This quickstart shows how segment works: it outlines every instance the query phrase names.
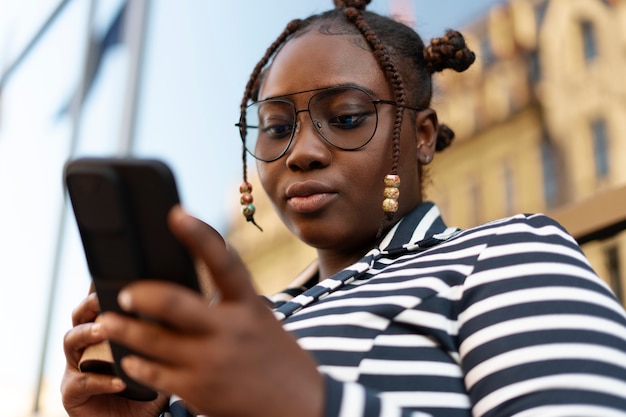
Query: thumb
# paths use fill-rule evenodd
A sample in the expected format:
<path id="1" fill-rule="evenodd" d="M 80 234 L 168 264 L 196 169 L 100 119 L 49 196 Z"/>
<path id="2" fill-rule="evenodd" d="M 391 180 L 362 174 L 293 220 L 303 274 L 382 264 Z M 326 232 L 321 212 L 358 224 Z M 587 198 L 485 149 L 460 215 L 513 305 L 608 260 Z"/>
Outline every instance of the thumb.
<path id="1" fill-rule="evenodd" d="M 200 259 L 207 267 L 217 290 L 219 291 L 221 300 L 226 301 L 240 301 L 250 298 L 257 298 L 250 274 L 246 267 L 236 254 L 228 250 L 226 243 L 220 234 L 212 227 L 200 220 L 186 213 L 178 204 L 169 211 L 168 222 L 172 233 L 177 237 L 196 259 Z"/>

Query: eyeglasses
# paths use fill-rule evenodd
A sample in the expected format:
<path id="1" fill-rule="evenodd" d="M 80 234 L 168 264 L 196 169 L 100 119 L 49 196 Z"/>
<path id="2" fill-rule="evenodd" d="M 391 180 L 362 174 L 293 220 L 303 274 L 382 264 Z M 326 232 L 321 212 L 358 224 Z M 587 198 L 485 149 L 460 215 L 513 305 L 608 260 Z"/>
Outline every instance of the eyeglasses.
<path id="1" fill-rule="evenodd" d="M 309 98 L 307 109 L 297 109 L 292 101 L 282 97 L 263 100 L 250 104 L 241 115 L 240 120 L 236 125 L 239 129 L 248 153 L 259 160 L 267 162 L 275 161 L 284 155 L 290 147 L 297 129 L 298 113 L 307 112 L 315 129 L 326 142 L 335 147 L 344 150 L 356 150 L 366 145 L 373 137 L 377 129 L 378 119 L 377 104 L 398 105 L 395 101 L 374 99 L 363 89 L 351 85 L 308 90 L 297 93 L 317 92 Z M 404 106 L 405 108 L 420 111 L 424 109 Z"/>

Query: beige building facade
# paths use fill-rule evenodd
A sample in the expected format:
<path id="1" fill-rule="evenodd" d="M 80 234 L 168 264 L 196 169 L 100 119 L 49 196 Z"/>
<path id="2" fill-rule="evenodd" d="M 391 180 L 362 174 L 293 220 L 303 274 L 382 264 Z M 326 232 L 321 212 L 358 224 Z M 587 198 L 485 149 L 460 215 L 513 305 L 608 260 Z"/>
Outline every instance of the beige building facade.
<path id="1" fill-rule="evenodd" d="M 477 63 L 464 74 L 447 73 L 437 76 L 433 104 L 441 122 L 448 124 L 457 134 L 453 145 L 435 158 L 428 171 L 426 198 L 438 203 L 447 224 L 465 228 L 520 212 L 544 212 L 556 218 L 578 239 L 597 272 L 607 281 L 623 301 L 626 296 L 626 0 L 510 0 L 491 9 L 486 17 L 462 29 L 470 46 L 477 54 Z M 315 252 L 290 236 L 257 189 L 258 221 L 265 230 L 263 234 L 238 219 L 228 238 L 253 271 L 261 292 L 272 292 L 282 288 L 315 257 Z"/>
<path id="2" fill-rule="evenodd" d="M 442 121 L 449 124 L 457 133 L 456 143 L 436 159 L 431 169 L 432 183 L 427 197 L 440 203 L 444 217 L 451 224 L 466 227 L 519 212 L 544 212 L 556 218 L 578 239 L 597 272 L 607 281 L 623 301 L 626 296 L 626 206 L 626 0 L 512 0 L 492 9 L 485 18 L 463 31 L 478 55 L 477 64 L 465 74 L 446 74 L 441 77 L 434 105 Z"/>

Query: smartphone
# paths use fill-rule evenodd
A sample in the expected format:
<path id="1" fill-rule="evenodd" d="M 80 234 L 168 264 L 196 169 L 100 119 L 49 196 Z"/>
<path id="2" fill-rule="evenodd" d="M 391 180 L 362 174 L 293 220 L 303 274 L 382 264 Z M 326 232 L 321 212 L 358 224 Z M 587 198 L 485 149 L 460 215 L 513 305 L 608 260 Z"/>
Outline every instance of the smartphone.
<path id="1" fill-rule="evenodd" d="M 169 210 L 180 202 L 176 184 L 172 171 L 164 162 L 154 159 L 122 158 L 79 158 L 66 163 L 64 169 L 64 181 L 72 206 L 82 242 L 88 267 L 102 311 L 122 312 L 117 302 L 117 297 L 121 288 L 135 280 L 146 279 L 160 279 L 174 282 L 200 292 L 194 263 L 188 252 L 170 231 L 166 220 Z M 148 401 L 156 398 L 157 392 L 129 378 L 120 367 L 120 360 L 132 351 L 124 346 L 110 342 L 113 359 L 113 372 L 125 381 L 127 389 L 119 394 L 130 399 Z M 100 372 L 111 373 L 109 369 L 91 369 Z"/>

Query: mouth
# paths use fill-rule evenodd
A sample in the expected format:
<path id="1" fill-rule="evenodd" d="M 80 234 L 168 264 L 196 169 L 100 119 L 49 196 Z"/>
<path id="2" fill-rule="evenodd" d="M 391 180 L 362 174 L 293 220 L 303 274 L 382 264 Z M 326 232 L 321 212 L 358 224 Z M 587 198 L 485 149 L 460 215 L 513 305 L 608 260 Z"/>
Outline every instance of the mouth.
<path id="1" fill-rule="evenodd" d="M 292 184 L 287 189 L 285 194 L 288 206 L 296 212 L 301 213 L 311 213 L 319 211 L 325 208 L 335 200 L 337 193 L 323 183 L 315 181 L 305 181 Z"/>

